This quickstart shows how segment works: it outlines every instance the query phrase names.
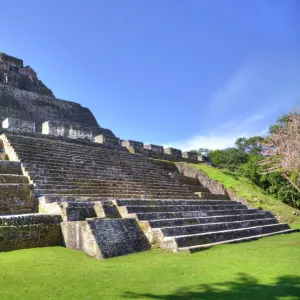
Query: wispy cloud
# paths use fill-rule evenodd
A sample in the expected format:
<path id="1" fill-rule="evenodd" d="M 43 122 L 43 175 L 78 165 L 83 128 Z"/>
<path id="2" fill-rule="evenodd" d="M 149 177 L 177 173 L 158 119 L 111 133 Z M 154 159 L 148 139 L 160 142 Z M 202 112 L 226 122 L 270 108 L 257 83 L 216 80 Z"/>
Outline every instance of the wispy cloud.
<path id="1" fill-rule="evenodd" d="M 185 151 L 193 149 L 205 148 L 214 149 L 222 149 L 233 146 L 237 138 L 242 137 L 249 137 L 258 135 L 263 136 L 267 134 L 269 126 L 276 121 L 277 117 L 283 114 L 288 107 L 299 97 L 299 73 L 295 67 L 294 58 L 287 63 L 287 58 L 280 55 L 271 56 L 268 52 L 268 55 L 259 55 L 243 63 L 225 80 L 223 85 L 219 86 L 211 96 L 206 108 L 206 122 L 203 124 L 208 133 L 200 133 L 181 140 L 169 141 L 165 141 L 165 146 L 170 146 L 181 149 Z"/>
<path id="2" fill-rule="evenodd" d="M 238 68 L 225 84 L 218 89 L 211 97 L 211 109 L 221 111 L 228 110 L 233 105 L 237 102 L 244 98 L 245 92 L 251 85 L 251 83 L 255 77 L 254 72 L 249 64 L 245 63 L 239 68 Z"/>
<path id="3" fill-rule="evenodd" d="M 213 149 L 222 149 L 233 146 L 235 141 L 238 138 L 235 136 L 222 136 L 213 135 L 209 136 L 194 136 L 186 140 L 178 141 L 173 142 L 165 144 L 164 147 L 172 147 L 183 150 L 184 151 L 188 151 L 194 149 L 204 148 Z"/>
<path id="4" fill-rule="evenodd" d="M 185 140 L 174 141 L 172 142 L 168 142 L 163 145 L 166 147 L 173 147 L 187 151 L 193 149 L 206 148 L 214 150 L 218 149 L 222 149 L 234 146 L 236 139 L 240 137 L 249 137 L 259 135 L 264 135 L 268 132 L 268 128 L 264 127 L 261 127 L 255 130 L 250 128 L 254 128 L 254 124 L 256 124 L 267 116 L 263 114 L 255 114 L 245 117 L 240 117 L 226 123 L 221 127 L 214 132 L 210 133 L 207 135 L 199 135 L 193 136 Z"/>

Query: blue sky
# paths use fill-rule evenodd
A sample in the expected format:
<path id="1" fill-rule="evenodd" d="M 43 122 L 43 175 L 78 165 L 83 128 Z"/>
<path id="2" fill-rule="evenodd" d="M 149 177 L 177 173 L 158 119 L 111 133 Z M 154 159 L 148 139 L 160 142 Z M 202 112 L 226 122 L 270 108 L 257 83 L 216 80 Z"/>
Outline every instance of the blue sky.
<path id="1" fill-rule="evenodd" d="M 0 38 L 0 51 L 22 58 L 37 71 L 40 78 L 59 98 L 77 102 L 91 109 L 101 126 L 112 130 L 118 137 L 162 145 L 169 145 L 186 150 L 199 147 L 222 148 L 232 145 L 237 137 L 264 134 L 269 126 L 282 114 L 288 111 L 300 98 L 300 2 L 291 0 L 238 1 L 224 0 L 197 1 L 159 0 L 121 0 L 83 1 L 69 0 L 51 1 L 15 0 L 13 4 L 8 1 L 1 1 Z"/>

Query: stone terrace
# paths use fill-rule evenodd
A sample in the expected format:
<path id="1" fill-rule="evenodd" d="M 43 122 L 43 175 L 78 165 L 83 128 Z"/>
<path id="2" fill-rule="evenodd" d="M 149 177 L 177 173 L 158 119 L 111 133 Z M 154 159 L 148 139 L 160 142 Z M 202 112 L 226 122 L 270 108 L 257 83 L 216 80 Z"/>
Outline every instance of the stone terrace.
<path id="1" fill-rule="evenodd" d="M 53 139 L 41 135 L 35 136 L 27 136 L 11 133 L 6 133 L 5 135 L 17 157 L 22 162 L 22 166 L 30 177 L 35 186 L 35 192 L 36 196 L 48 195 L 93 195 L 98 197 L 131 198 L 141 197 L 162 199 L 167 198 L 188 199 L 197 198 L 190 189 L 169 176 L 167 171 L 156 165 L 147 158 L 141 155 L 131 154 L 124 151 L 112 150 L 97 146 L 96 144 L 89 146 L 81 144 L 75 141 L 71 141 L 65 142 Z"/>
<path id="2" fill-rule="evenodd" d="M 201 186 L 197 179 L 175 174 L 142 155 L 129 153 L 123 150 L 110 149 L 96 143 L 67 139 L 61 139 L 39 134 L 20 134 L 6 131 L 2 136 L 6 153 L 12 158 L 20 161 L 23 171 L 35 186 L 35 195 L 39 198 L 40 210 L 47 213 L 61 215 L 63 220 L 62 226 L 65 242 L 68 247 L 86 252 L 93 257 L 102 258 L 139 251 L 147 250 L 148 246 L 138 227 L 127 218 L 138 221 L 150 243 L 156 243 L 165 250 L 175 252 L 193 252 L 222 243 L 227 243 L 247 241 L 275 234 L 293 232 L 287 224 L 280 224 L 270 212 L 249 208 L 241 203 L 229 200 L 225 195 L 217 195 L 219 200 L 214 200 L 214 194 L 204 193 L 212 199 L 201 199 L 193 192 L 198 189 L 208 191 L 208 188 Z M 105 225 L 111 226 L 102 234 L 94 230 Z M 115 240 L 110 249 L 103 241 L 108 238 Z M 97 222 L 99 218 L 109 220 L 105 223 Z M 122 217 L 125 221 L 113 221 Z M 190 184 L 182 184 L 186 181 Z"/>
<path id="3" fill-rule="evenodd" d="M 141 142 L 129 140 L 121 141 L 111 130 L 100 127 L 95 117 L 90 110 L 76 103 L 55 98 L 52 92 L 40 81 L 32 68 L 28 67 L 23 68 L 23 61 L 0 52 L 0 122 L 2 122 L 0 164 L 0 216 L 0 230 L 0 252 L 35 247 L 62 245 L 77 250 L 86 252 L 90 256 L 100 259 L 142 251 L 150 249 L 150 243 L 156 243 L 165 250 L 175 252 L 192 252 L 222 243 L 227 243 L 247 241 L 275 234 L 295 232 L 286 224 L 280 224 L 270 212 L 249 208 L 244 204 L 229 200 L 227 193 L 223 186 L 193 168 L 189 163 L 207 162 L 207 157 L 173 148 L 164 149 L 158 145 L 145 145 Z M 175 164 L 169 161 L 184 162 Z M 37 209 L 42 213 L 34 214 Z"/>

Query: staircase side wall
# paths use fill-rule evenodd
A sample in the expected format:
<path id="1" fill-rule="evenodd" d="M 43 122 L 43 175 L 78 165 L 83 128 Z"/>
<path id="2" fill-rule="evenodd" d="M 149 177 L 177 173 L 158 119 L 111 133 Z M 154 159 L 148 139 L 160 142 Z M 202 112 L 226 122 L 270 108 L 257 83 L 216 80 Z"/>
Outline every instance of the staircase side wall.
<path id="1" fill-rule="evenodd" d="M 101 252 L 100 252 L 94 236 L 87 221 L 80 221 L 74 222 L 61 222 L 61 226 L 63 237 L 64 242 L 66 247 L 75 250 L 87 253 L 91 257 L 99 259 L 103 259 Z"/>

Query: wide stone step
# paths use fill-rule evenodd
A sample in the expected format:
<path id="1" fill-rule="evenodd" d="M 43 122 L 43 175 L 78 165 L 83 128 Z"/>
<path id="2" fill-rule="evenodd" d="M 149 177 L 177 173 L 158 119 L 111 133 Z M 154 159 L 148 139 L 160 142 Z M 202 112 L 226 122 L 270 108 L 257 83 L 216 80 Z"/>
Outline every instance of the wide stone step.
<path id="1" fill-rule="evenodd" d="M 48 146 L 38 145 L 31 145 L 31 148 L 26 148 L 24 144 L 17 145 L 13 143 L 12 145 L 15 151 L 27 156 L 30 157 L 37 155 L 39 157 L 46 158 L 45 152 L 49 154 L 54 158 L 65 157 L 71 159 L 75 157 L 78 158 L 87 157 L 99 159 L 103 158 L 104 159 L 116 157 L 129 161 L 132 160 L 136 162 L 144 162 L 148 160 L 145 156 L 134 154 L 130 154 L 125 152 L 121 152 L 103 151 L 104 150 L 99 151 L 97 147 L 94 151 L 88 151 L 85 149 L 77 149 L 75 150 L 71 149 L 67 146 L 63 149 L 59 147 L 55 147 L 52 145 Z"/>
<path id="2" fill-rule="evenodd" d="M 239 205 L 239 202 L 237 202 L 229 200 L 199 200 L 201 199 L 193 200 L 184 200 L 186 199 L 176 200 L 169 199 L 161 200 L 148 200 L 134 199 L 130 200 L 126 199 L 119 199 L 115 201 L 118 206 L 128 206 L 126 205 L 133 206 L 135 205 L 140 206 L 148 206 L 146 205 L 153 206 L 171 206 L 178 205 L 176 206 L 195 205 Z"/>
<path id="3" fill-rule="evenodd" d="M 61 222 L 62 220 L 60 215 L 39 214 L 35 213 L 36 214 L 20 214 L 14 215 L 0 216 L 0 226 L 21 226 L 37 224 L 57 224 Z"/>
<path id="4" fill-rule="evenodd" d="M 20 162 L 10 161 L 2 160 L 4 161 L 0 161 L 0 174 L 13 175 L 22 175 L 21 164 Z"/>
<path id="5" fill-rule="evenodd" d="M 35 193 L 38 195 L 51 194 L 97 194 L 97 193 L 101 194 L 122 195 L 122 189 L 111 190 L 91 189 L 60 189 L 62 190 L 56 189 L 35 189 Z M 136 194 L 140 195 L 149 196 L 149 195 L 144 193 L 148 190 L 143 191 L 139 190 L 140 191 L 136 191 L 128 189 L 125 194 Z M 176 194 L 171 191 L 165 190 L 160 191 L 156 192 L 153 189 L 152 193 L 164 195 L 171 195 Z M 187 193 L 182 192 L 179 194 L 177 194 L 182 196 L 183 197 L 178 199 L 180 199 L 184 198 L 186 196 L 193 196 Z M 195 195 L 194 197 L 195 200 Z"/>
<path id="6" fill-rule="evenodd" d="M 132 175 L 121 173 L 119 175 L 119 179 L 126 182 L 130 182 L 143 183 L 151 185 L 151 183 L 155 183 L 159 185 L 164 186 L 170 182 L 170 187 L 175 186 L 179 187 L 183 190 L 188 192 L 192 195 L 192 191 L 187 188 L 182 186 L 174 181 L 170 180 L 163 180 L 159 181 L 160 177 L 153 176 L 147 175 L 149 176 L 136 175 L 138 174 Z M 97 179 L 110 181 L 115 179 L 118 173 L 95 173 L 73 172 L 66 172 L 61 171 L 50 174 L 41 174 L 43 175 L 47 175 L 48 178 L 56 178 L 61 177 L 61 180 L 56 181 L 63 182 L 71 177 L 78 175 L 78 177 L 83 177 L 87 179 L 95 180 Z M 26 170 L 29 175 L 33 181 L 41 177 L 35 173 Z"/>
<path id="7" fill-rule="evenodd" d="M 75 195 L 56 195 L 54 194 L 50 195 L 46 195 L 38 198 L 41 200 L 45 202 L 45 203 L 62 202 L 72 202 L 74 203 L 78 201 L 79 202 L 91 201 L 95 202 L 96 201 L 100 201 L 102 202 L 108 200 L 105 198 L 96 196 L 92 196 L 86 195 L 87 196 Z M 134 201 L 137 199 L 128 199 L 128 201 Z M 145 200 L 150 202 L 152 201 L 150 200 Z M 190 201 L 188 200 L 183 200 L 186 201 Z M 158 201 L 160 200 L 155 200 Z"/>
<path id="8" fill-rule="evenodd" d="M 183 218 L 171 219 L 154 220 L 144 221 L 140 222 L 148 227 L 155 228 L 177 226 L 181 226 L 201 224 L 228 222 L 260 219 L 273 217 L 269 212 L 262 212 L 260 213 L 256 213 L 240 215 L 226 215 L 222 216 L 200 217 Z"/>
<path id="9" fill-rule="evenodd" d="M 155 191 L 158 192 L 164 192 L 169 190 L 165 187 L 159 186 L 144 186 L 136 184 L 104 185 L 106 184 L 83 185 L 85 184 L 74 185 L 68 184 L 70 185 L 52 185 L 44 184 L 42 185 L 36 185 L 36 189 L 38 190 L 42 189 L 48 189 L 63 190 L 70 189 L 91 190 L 99 190 L 111 192 L 116 191 L 122 190 L 123 191 L 131 191 L 138 192 L 142 193 Z M 179 187 L 172 187 L 172 192 L 176 192 L 181 193 L 182 191 L 183 190 Z"/>
<path id="10" fill-rule="evenodd" d="M 117 186 L 121 188 L 125 188 L 129 186 L 134 187 L 141 187 L 141 186 L 146 188 L 150 187 L 166 189 L 166 190 L 170 189 L 174 190 L 183 191 L 186 193 L 193 194 L 190 190 L 180 186 L 173 182 L 164 181 L 164 182 L 148 180 L 148 181 L 142 178 L 132 177 L 122 177 L 123 180 L 119 180 L 118 182 L 111 182 L 112 179 L 102 176 L 99 179 L 98 184 L 95 182 L 89 184 L 89 182 L 85 183 L 81 183 L 77 184 L 76 182 L 69 182 L 68 177 L 55 182 L 51 182 L 51 176 L 49 181 L 44 183 L 45 182 L 40 182 L 36 180 L 35 176 L 33 176 L 29 173 L 33 182 L 38 186 L 43 187 L 50 187 L 51 184 L 53 187 L 62 185 L 75 186 L 91 186 L 89 187 L 96 186 L 110 187 Z M 91 176 L 91 180 L 93 177 L 95 180 L 95 177 Z M 108 180 L 104 180 L 105 177 Z M 198 198 L 195 195 L 194 198 Z"/>
<path id="11" fill-rule="evenodd" d="M 60 185 L 73 186 L 106 187 L 128 187 L 141 186 L 146 185 L 152 188 L 159 188 L 163 187 L 166 189 L 170 189 L 170 188 L 183 190 L 182 188 L 175 183 L 171 182 L 166 182 L 165 184 L 159 183 L 155 181 L 149 181 L 127 180 L 129 181 L 123 180 L 116 181 L 110 180 L 94 180 L 96 179 L 77 181 L 79 180 L 65 180 L 61 179 L 58 181 L 52 181 L 51 178 L 47 181 L 37 180 L 34 177 L 34 183 L 38 186 L 49 187 L 62 186 Z"/>
<path id="12" fill-rule="evenodd" d="M 256 213 L 260 212 L 261 211 L 257 209 L 228 209 L 224 210 L 208 210 L 194 211 L 172 212 L 167 212 L 145 213 L 136 213 L 135 215 L 137 219 L 141 221 L 150 220 L 172 219 L 179 218 L 193 218 L 202 217 L 215 216 L 234 215 L 238 215 Z"/>
<path id="13" fill-rule="evenodd" d="M 79 156 L 70 154 L 68 155 L 60 155 L 46 151 L 46 155 L 35 153 L 28 153 L 21 150 L 16 150 L 18 157 L 24 160 L 24 162 L 33 163 L 31 162 L 41 163 L 48 162 L 67 165 L 71 163 L 76 163 L 80 164 L 83 160 L 88 164 L 98 164 L 105 163 L 108 165 L 118 165 L 123 166 L 121 165 L 131 164 L 137 166 L 149 165 L 149 167 L 154 167 L 155 165 L 145 158 L 142 161 L 141 159 L 116 157 L 112 156 L 106 156 L 100 157 L 96 155 L 95 156 L 91 155 L 83 155 Z M 163 169 L 159 167 L 157 168 L 163 170 Z M 48 155 L 48 161 L 47 156 Z"/>
<path id="14" fill-rule="evenodd" d="M 165 192 L 157 193 L 158 192 L 148 193 L 147 195 L 140 193 L 135 193 L 131 191 L 129 192 L 121 192 L 123 191 L 115 192 L 107 192 L 92 190 L 35 190 L 35 193 L 37 197 L 38 197 L 49 194 L 53 194 L 58 195 L 56 194 L 67 195 L 72 195 L 87 196 L 91 195 L 99 197 L 108 198 L 132 198 L 145 197 L 151 199 L 159 198 L 157 199 L 165 198 L 169 198 L 180 199 L 184 198 L 189 199 L 195 199 L 195 196 L 187 194 L 182 193 L 178 194 L 169 192 Z"/>
<path id="15" fill-rule="evenodd" d="M 57 169 L 52 169 L 46 168 L 44 169 L 38 169 L 40 170 L 35 169 L 29 170 L 31 169 L 25 169 L 27 170 L 29 174 L 32 170 L 35 174 L 53 176 L 69 176 L 67 175 L 73 176 L 77 174 L 82 176 L 86 176 L 90 177 L 95 176 L 104 176 L 115 177 L 117 173 L 121 177 L 135 177 L 144 178 L 159 177 L 157 178 L 163 177 L 163 175 L 155 172 L 151 172 L 142 173 L 144 172 L 138 170 L 126 171 L 110 170 L 92 169 L 88 170 L 82 169 L 63 169 L 65 170 Z M 174 180 L 170 178 L 169 180 L 175 182 Z"/>
<path id="16" fill-rule="evenodd" d="M 114 184 L 120 184 L 122 183 L 129 184 L 132 182 L 134 183 L 154 185 L 158 184 L 162 185 L 166 185 L 169 187 L 175 186 L 179 186 L 177 182 L 163 179 L 158 181 L 154 178 L 139 178 L 137 177 L 132 180 L 133 178 L 131 177 L 126 180 L 124 178 L 116 177 L 117 176 L 110 178 L 103 178 L 103 176 L 87 177 L 67 177 L 58 176 L 60 177 L 44 176 L 35 176 L 34 178 L 34 182 L 38 184 L 48 183 L 53 184 L 58 184 L 62 182 L 67 183 L 76 184 L 77 182 L 98 183 L 102 183 L 107 184 L 105 183 Z"/>
<path id="17" fill-rule="evenodd" d="M 19 156 L 24 164 L 30 164 L 38 166 L 50 166 L 65 167 L 85 165 L 98 166 L 102 166 L 104 165 L 108 167 L 112 166 L 121 168 L 124 167 L 141 168 L 146 167 L 150 169 L 164 171 L 163 169 L 159 168 L 152 164 L 147 161 L 139 162 L 132 160 L 125 160 L 119 161 L 115 159 L 117 158 L 111 159 L 100 159 L 98 158 L 92 159 L 89 157 L 82 157 L 78 159 L 63 157 L 59 159 L 56 157 L 48 157 L 41 158 L 38 156 L 28 157 L 18 152 Z"/>
<path id="18" fill-rule="evenodd" d="M 0 183 L 29 183 L 28 179 L 27 177 L 22 175 L 6 174 L 0 174 Z"/>
<path id="19" fill-rule="evenodd" d="M 242 238 L 264 234 L 277 232 L 291 229 L 287 224 L 272 224 L 270 225 L 266 225 L 247 228 L 236 229 L 219 231 L 213 232 L 196 234 L 164 238 L 161 244 L 162 248 L 169 251 L 178 252 L 178 248 L 185 247 L 214 243 L 232 240 Z"/>
<path id="20" fill-rule="evenodd" d="M 106 151 L 116 152 L 120 152 L 126 154 L 132 154 L 127 151 L 127 149 L 122 148 L 118 149 L 114 149 L 108 148 L 100 144 L 94 143 L 86 144 L 82 144 L 82 143 L 75 140 L 64 141 L 60 141 L 53 139 L 39 139 L 38 137 L 34 137 L 29 139 L 27 138 L 23 138 L 20 136 L 16 136 L 8 135 L 6 134 L 7 137 L 10 143 L 12 143 L 16 145 L 23 145 L 28 147 L 29 149 L 33 144 L 39 147 L 43 146 L 50 147 L 56 147 L 60 149 L 64 149 L 68 146 L 68 149 L 72 149 L 75 151 L 80 149 L 108 152 Z"/>
<path id="21" fill-rule="evenodd" d="M 74 150 L 66 145 L 62 147 L 58 147 L 54 145 L 31 145 L 31 148 L 27 147 L 23 144 L 18 145 L 15 143 L 11 143 L 11 146 L 17 151 L 22 151 L 25 155 L 31 156 L 36 154 L 41 157 L 45 156 L 45 153 L 50 153 L 54 157 L 58 157 L 58 158 L 63 156 L 73 158 L 71 157 L 79 158 L 83 157 L 100 158 L 107 158 L 118 157 L 125 160 L 131 160 L 138 161 L 142 162 L 147 160 L 146 156 L 136 154 L 132 154 L 127 152 L 121 151 L 117 151 L 115 152 L 111 150 L 98 148 L 89 147 L 84 149 L 80 148 Z M 38 152 L 39 149 L 44 152 Z"/>
<path id="22" fill-rule="evenodd" d="M 247 242 L 257 240 L 261 238 L 268 237 L 280 234 L 288 234 L 298 232 L 300 231 L 299 229 L 289 229 L 285 230 L 279 231 L 269 233 L 246 237 L 222 241 L 221 242 L 211 243 L 186 247 L 180 247 L 176 250 L 179 252 L 192 253 L 196 252 L 215 246 L 223 244 L 231 244 L 236 243 Z"/>
<path id="23" fill-rule="evenodd" d="M 239 209 L 244 209 L 248 208 L 246 206 L 241 204 L 241 203 L 236 202 L 236 204 L 226 205 L 227 204 L 211 205 L 170 205 L 152 206 L 148 205 L 144 206 L 128 206 L 130 205 L 119 207 L 120 212 L 121 211 L 125 214 L 149 212 L 173 212 L 194 211 L 215 210 L 221 210 L 232 209 L 230 210 Z"/>
<path id="24" fill-rule="evenodd" d="M 47 165 L 36 167 L 38 166 L 27 166 L 26 168 L 29 170 L 36 171 L 34 172 L 41 173 L 45 172 L 47 173 L 51 173 L 59 171 L 70 172 L 76 172 L 97 173 L 107 173 L 112 173 L 121 172 L 127 174 L 141 174 L 139 175 L 145 174 L 146 171 L 152 175 L 164 176 L 167 174 L 165 174 L 160 170 L 153 168 L 147 168 L 149 167 L 145 166 L 142 168 L 135 168 L 131 166 L 127 167 L 119 168 L 116 166 L 110 167 L 104 164 L 102 165 L 104 166 L 90 165 L 83 164 L 79 165 L 75 164 L 75 165 L 70 167 L 56 166 Z"/>
<path id="25" fill-rule="evenodd" d="M 129 192 L 131 191 L 135 193 L 145 194 L 155 192 L 159 193 L 170 192 L 164 187 L 152 186 L 130 185 L 124 185 L 110 186 L 104 185 L 98 184 L 100 185 L 72 185 L 37 185 L 36 188 L 36 192 L 38 193 L 42 190 L 82 190 L 95 191 L 107 192 L 112 193 L 116 191 L 125 191 Z M 182 193 L 182 189 L 173 187 L 172 189 L 172 193 Z"/>
<path id="26" fill-rule="evenodd" d="M 242 228 L 254 227 L 266 225 L 277 224 L 279 223 L 277 219 L 273 218 L 264 218 L 262 219 L 248 220 L 228 222 L 215 223 L 180 226 L 170 227 L 158 228 L 153 230 L 157 236 L 164 237 L 187 235 L 202 233 L 228 230 Z"/>
<path id="27" fill-rule="evenodd" d="M 58 202 L 56 203 L 67 202 L 73 202 L 71 203 L 78 202 L 87 202 L 104 201 L 107 199 L 105 198 L 95 196 L 91 196 L 71 195 L 58 195 L 52 194 L 54 195 L 47 195 L 39 197 L 38 200 L 47 203 L 53 203 Z"/>

